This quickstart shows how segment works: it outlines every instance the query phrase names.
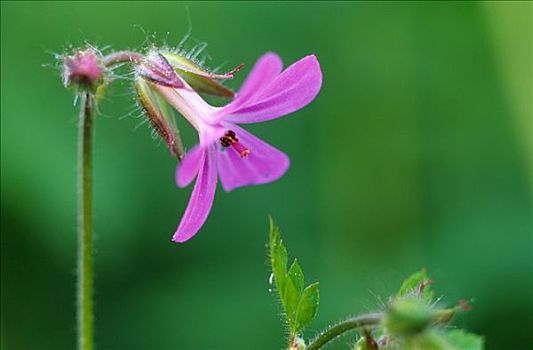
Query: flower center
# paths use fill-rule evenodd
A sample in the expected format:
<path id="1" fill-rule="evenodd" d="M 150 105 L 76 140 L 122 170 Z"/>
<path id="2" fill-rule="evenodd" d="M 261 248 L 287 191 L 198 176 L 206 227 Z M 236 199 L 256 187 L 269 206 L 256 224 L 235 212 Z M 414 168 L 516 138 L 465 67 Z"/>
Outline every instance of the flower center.
<path id="1" fill-rule="evenodd" d="M 236 136 L 235 132 L 231 131 L 233 130 L 228 130 L 224 136 L 220 138 L 220 142 L 222 147 L 226 148 L 231 146 L 241 157 L 242 158 L 246 158 L 251 151 L 240 143 L 238 138 Z"/>

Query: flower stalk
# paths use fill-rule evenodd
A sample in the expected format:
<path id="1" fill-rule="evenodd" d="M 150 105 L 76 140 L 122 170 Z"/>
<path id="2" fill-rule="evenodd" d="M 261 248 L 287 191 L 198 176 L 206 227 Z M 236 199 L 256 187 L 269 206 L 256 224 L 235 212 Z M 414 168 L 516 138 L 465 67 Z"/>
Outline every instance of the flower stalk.
<path id="1" fill-rule="evenodd" d="M 355 317 L 349 318 L 330 327 L 321 333 L 307 346 L 306 350 L 318 350 L 326 344 L 341 335 L 349 331 L 359 329 L 371 329 L 380 325 L 384 315 L 383 313 L 371 313 Z"/>
<path id="2" fill-rule="evenodd" d="M 74 86 L 77 90 L 81 99 L 80 110 L 78 140 L 78 238 L 77 287 L 78 350 L 92 350 L 94 346 L 94 318 L 93 303 L 94 277 L 92 221 L 92 154 L 93 124 L 95 113 L 95 107 L 99 94 L 99 90 L 107 84 L 107 68 L 123 63 L 136 63 L 142 58 L 141 54 L 128 51 L 117 52 L 103 57 L 95 50 L 91 48 L 84 50 L 79 50 L 71 56 L 64 56 L 64 81 L 66 86 Z"/>
<path id="3" fill-rule="evenodd" d="M 78 324 L 78 350 L 93 350 L 93 247 L 92 224 L 92 144 L 93 134 L 94 100 L 93 95 L 86 91 L 81 97 L 81 104 L 79 130 L 79 145 L 78 156 L 79 168 L 78 191 L 79 195 L 78 216 Z"/>
<path id="4" fill-rule="evenodd" d="M 141 61 L 143 56 L 139 53 L 131 51 L 119 51 L 110 54 L 104 57 L 103 62 L 106 67 L 110 67 L 119 64 L 126 63 L 130 62 L 137 63 Z"/>

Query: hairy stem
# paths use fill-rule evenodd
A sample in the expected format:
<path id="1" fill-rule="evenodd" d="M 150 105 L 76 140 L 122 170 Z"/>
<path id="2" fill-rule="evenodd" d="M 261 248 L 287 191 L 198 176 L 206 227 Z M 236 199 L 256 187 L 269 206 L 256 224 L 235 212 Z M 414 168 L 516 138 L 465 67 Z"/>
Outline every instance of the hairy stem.
<path id="1" fill-rule="evenodd" d="M 383 313 L 371 313 L 347 319 L 338 323 L 330 327 L 321 333 L 307 346 L 306 350 L 318 350 L 327 343 L 346 332 L 353 330 L 362 328 L 366 329 L 375 327 L 379 325 L 383 317 Z"/>
<path id="2" fill-rule="evenodd" d="M 91 194 L 92 188 L 91 175 L 93 120 L 94 100 L 92 95 L 88 93 L 84 93 L 81 97 L 81 105 L 79 131 L 78 161 L 79 167 L 78 191 L 79 199 L 78 209 L 79 213 L 78 218 L 78 326 L 78 350 L 93 350 L 93 249 L 92 226 L 92 198 Z"/>
<path id="3" fill-rule="evenodd" d="M 105 66 L 108 67 L 118 64 L 132 62 L 138 62 L 143 58 L 142 54 L 136 52 L 128 51 L 120 51 L 118 52 L 112 53 L 104 57 L 103 60 Z"/>

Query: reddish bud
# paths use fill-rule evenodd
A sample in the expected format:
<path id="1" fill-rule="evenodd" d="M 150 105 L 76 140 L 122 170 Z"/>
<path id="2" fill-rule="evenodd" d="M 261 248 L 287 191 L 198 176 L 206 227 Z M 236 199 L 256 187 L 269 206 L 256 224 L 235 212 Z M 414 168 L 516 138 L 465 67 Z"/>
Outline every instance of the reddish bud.
<path id="1" fill-rule="evenodd" d="M 87 48 L 89 49 L 76 51 L 73 55 L 63 57 L 63 80 L 66 87 L 75 86 L 84 89 L 91 90 L 95 90 L 104 78 L 104 68 L 102 64 L 102 58 L 99 52 L 91 48 Z"/>
<path id="2" fill-rule="evenodd" d="M 165 57 L 158 52 L 150 52 L 136 67 L 136 71 L 139 76 L 147 80 L 159 85 L 176 88 L 181 88 L 185 86 L 182 81 L 174 69 L 169 63 Z"/>
<path id="3" fill-rule="evenodd" d="M 139 102 L 145 112 L 145 114 L 153 128 L 159 135 L 167 145 L 172 155 L 179 159 L 182 159 L 184 152 L 182 143 L 179 132 L 172 113 L 168 108 L 167 104 L 163 100 L 152 87 L 152 83 L 144 81 L 143 79 L 136 79 L 135 86 Z"/>

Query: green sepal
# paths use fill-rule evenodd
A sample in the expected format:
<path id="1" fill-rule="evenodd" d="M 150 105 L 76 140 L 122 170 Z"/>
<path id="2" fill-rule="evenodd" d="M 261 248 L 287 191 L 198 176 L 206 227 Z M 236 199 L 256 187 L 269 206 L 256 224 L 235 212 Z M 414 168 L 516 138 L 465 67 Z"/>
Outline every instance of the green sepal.
<path id="1" fill-rule="evenodd" d="M 218 97 L 226 98 L 230 98 L 234 96 L 234 92 L 230 89 L 222 84 L 212 76 L 214 75 L 198 65 L 193 61 L 182 56 L 177 53 L 168 51 L 169 52 L 160 52 L 174 69 L 195 91 Z"/>
<path id="2" fill-rule="evenodd" d="M 138 99 L 151 125 L 167 145 L 172 155 L 180 159 L 184 156 L 184 150 L 179 131 L 173 114 L 165 100 L 151 87 L 151 83 L 143 79 L 137 79 L 135 82 L 135 87 Z"/>
<path id="3" fill-rule="evenodd" d="M 413 274 L 403 281 L 403 282 L 396 297 L 402 297 L 410 295 L 415 295 L 419 297 L 423 300 L 429 303 L 433 300 L 434 293 L 430 286 L 431 281 L 427 274 L 427 270 L 423 269 Z M 424 285 L 421 295 L 419 295 L 420 285 Z"/>
<path id="4" fill-rule="evenodd" d="M 483 337 L 460 330 L 453 330 L 446 332 L 441 329 L 431 329 L 421 334 L 404 340 L 404 343 L 401 349 L 410 350 L 484 350 L 484 344 Z"/>
<path id="5" fill-rule="evenodd" d="M 484 350 L 484 337 L 471 333 L 466 332 L 463 330 L 451 330 L 446 333 L 446 336 L 449 342 L 455 349 L 460 350 Z"/>

